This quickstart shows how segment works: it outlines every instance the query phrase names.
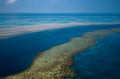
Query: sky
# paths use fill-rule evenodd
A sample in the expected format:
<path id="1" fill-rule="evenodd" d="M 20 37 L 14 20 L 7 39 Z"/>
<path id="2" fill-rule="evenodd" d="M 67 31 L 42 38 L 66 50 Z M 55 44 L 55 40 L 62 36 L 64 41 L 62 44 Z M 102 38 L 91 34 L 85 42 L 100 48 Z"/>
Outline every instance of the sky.
<path id="1" fill-rule="evenodd" d="M 120 0 L 0 0 L 0 13 L 120 13 Z"/>

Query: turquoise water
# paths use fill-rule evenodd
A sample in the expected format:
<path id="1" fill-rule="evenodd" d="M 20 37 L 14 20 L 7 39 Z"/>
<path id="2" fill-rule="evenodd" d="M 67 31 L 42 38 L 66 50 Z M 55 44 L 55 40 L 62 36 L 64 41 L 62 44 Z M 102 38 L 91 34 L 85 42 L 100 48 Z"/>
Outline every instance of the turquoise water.
<path id="1" fill-rule="evenodd" d="M 74 22 L 80 22 L 84 23 L 91 22 L 120 22 L 120 15 L 118 14 L 0 14 L 0 28 L 7 28 L 16 27 L 20 26 L 18 27 L 25 26 L 30 26 L 43 24 L 58 23 L 62 23 L 62 24 Z"/>
<path id="2" fill-rule="evenodd" d="M 0 39 L 0 77 L 6 76 L 20 72 L 26 69 L 31 65 L 32 61 L 36 56 L 38 53 L 46 50 L 51 48 L 52 47 L 69 41 L 71 39 L 69 38 L 79 37 L 86 32 L 97 30 L 105 29 L 116 28 L 120 27 L 120 25 L 119 24 L 115 24 L 113 25 L 98 25 L 82 26 L 77 26 L 66 28 L 59 29 L 53 30 L 44 31 L 40 32 L 32 33 L 16 36 L 4 39 Z M 85 15 L 75 14 L 68 14 L 70 15 L 64 14 L 60 15 L 56 14 L 34 14 L 0 14 L 0 28 L 6 28 L 17 27 L 26 26 L 30 26 L 38 24 L 57 23 L 62 23 L 81 22 L 120 22 L 120 16 L 118 15 L 91 15 L 83 14 Z M 76 61 L 73 62 L 77 64 L 74 64 L 72 68 L 76 70 L 76 67 L 80 62 L 77 63 Z M 81 72 L 76 71 L 76 72 L 78 75 L 78 79 L 82 76 L 80 75 L 79 77 L 79 73 L 85 73 L 81 71 Z M 113 39 L 113 41 L 117 42 L 118 39 Z M 78 58 L 82 58 L 79 55 L 78 53 Z M 119 51 L 119 47 L 115 49 Z M 113 62 L 119 61 L 119 59 L 115 61 Z M 103 41 L 106 45 L 107 41 L 106 43 Z M 93 59 L 94 61 L 97 59 Z M 111 43 L 112 45 L 112 42 L 108 42 Z M 106 54 L 110 55 L 107 53 L 106 53 Z M 95 67 L 97 65 L 96 63 Z M 114 35 L 113 37 L 115 38 Z M 95 48 L 94 46 L 93 49 Z M 82 52 L 85 53 L 87 52 Z M 100 70 L 96 71 L 97 72 Z M 96 53 L 95 55 L 97 55 Z M 119 54 L 118 55 L 119 57 Z M 116 55 L 115 56 L 116 58 Z M 107 62 L 106 63 L 107 65 Z M 102 70 L 102 67 L 101 68 Z"/>
<path id="3" fill-rule="evenodd" d="M 98 40 L 97 42 L 96 40 L 96 46 L 94 46 L 83 52 L 78 53 L 77 55 L 73 57 L 74 63 L 71 67 L 73 69 L 74 69 L 77 75 L 76 77 L 72 78 L 65 78 L 68 79 L 120 79 L 120 33 L 118 33 L 116 34 L 108 35 L 106 38 Z"/>

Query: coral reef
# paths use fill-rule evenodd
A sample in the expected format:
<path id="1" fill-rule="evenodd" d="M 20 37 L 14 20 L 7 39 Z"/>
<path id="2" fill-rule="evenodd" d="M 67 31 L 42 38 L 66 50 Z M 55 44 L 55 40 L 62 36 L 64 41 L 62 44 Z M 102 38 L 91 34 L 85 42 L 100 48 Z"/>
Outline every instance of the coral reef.
<path id="1" fill-rule="evenodd" d="M 115 33 L 120 32 L 120 28 L 116 28 L 114 29 L 106 30 L 102 30 L 90 32 L 87 32 L 81 37 L 72 38 L 69 42 L 56 46 L 46 51 L 42 52 L 39 54 L 38 55 L 34 60 L 31 66 L 32 67 L 30 67 L 26 70 L 20 73 L 9 76 L 4 78 L 0 78 L 1 79 L 62 79 L 67 76 L 75 76 L 75 75 L 74 71 L 69 68 L 69 67 L 72 63 L 72 56 L 73 56 L 79 52 L 86 50 L 89 47 L 95 45 L 95 41 L 98 39 L 104 38 L 107 34 L 111 34 Z"/>

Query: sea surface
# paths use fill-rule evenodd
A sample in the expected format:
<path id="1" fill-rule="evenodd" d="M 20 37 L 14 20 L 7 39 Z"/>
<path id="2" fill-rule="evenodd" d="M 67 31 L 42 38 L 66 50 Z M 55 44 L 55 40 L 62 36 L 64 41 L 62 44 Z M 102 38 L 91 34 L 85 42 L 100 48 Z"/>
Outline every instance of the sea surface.
<path id="1" fill-rule="evenodd" d="M 106 37 L 103 39 L 97 40 L 96 42 L 96 46 L 91 47 L 88 49 L 84 51 L 79 53 L 73 57 L 74 62 L 72 66 L 71 65 L 71 69 L 75 70 L 75 71 L 77 75 L 76 77 L 72 78 L 65 78 L 68 79 L 120 79 L 120 33 L 116 33 L 118 34 L 111 34 Z"/>
<path id="2" fill-rule="evenodd" d="M 58 24 L 73 23 L 84 23 L 99 22 L 120 22 L 120 14 L 0 14 L 0 28 L 8 28 L 15 27 L 30 26 L 36 25 L 47 24 L 58 23 Z"/>
<path id="3" fill-rule="evenodd" d="M 116 28 L 120 28 L 120 24 L 108 25 L 110 24 L 106 25 L 99 25 L 77 26 L 64 28 L 58 29 L 49 30 L 38 32 L 30 33 L 22 35 L 15 36 L 4 39 L 0 39 L 0 77 L 2 77 L 17 73 L 23 71 L 28 68 L 31 64 L 33 60 L 37 55 L 39 53 L 46 50 L 50 49 L 50 48 L 63 43 L 68 42 L 71 38 L 78 37 L 82 36 L 85 32 L 88 32 L 98 30 Z M 120 79 L 119 75 L 117 74 L 120 74 L 120 47 L 120 33 L 117 34 L 109 35 L 106 38 L 96 41 L 96 46 L 90 48 L 85 51 L 79 53 L 75 56 L 73 58 L 74 62 L 72 66 L 70 68 L 75 70 L 77 76 L 73 78 L 66 78 L 69 79 L 113 79 L 113 77 L 117 79 Z M 60 23 L 65 24 L 63 23 L 80 22 L 85 22 L 83 23 L 92 22 L 120 22 L 120 15 L 110 14 L 0 14 L 0 28 L 9 28 L 20 27 L 24 26 L 29 27 L 35 25 L 45 24 L 56 23 Z"/>

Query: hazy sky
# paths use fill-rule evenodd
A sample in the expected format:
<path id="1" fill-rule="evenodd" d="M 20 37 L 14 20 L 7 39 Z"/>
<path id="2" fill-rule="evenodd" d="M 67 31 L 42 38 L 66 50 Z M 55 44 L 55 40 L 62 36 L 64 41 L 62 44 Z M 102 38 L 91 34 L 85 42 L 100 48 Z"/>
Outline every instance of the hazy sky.
<path id="1" fill-rule="evenodd" d="M 120 13 L 120 0 L 0 0 L 0 13 Z"/>

